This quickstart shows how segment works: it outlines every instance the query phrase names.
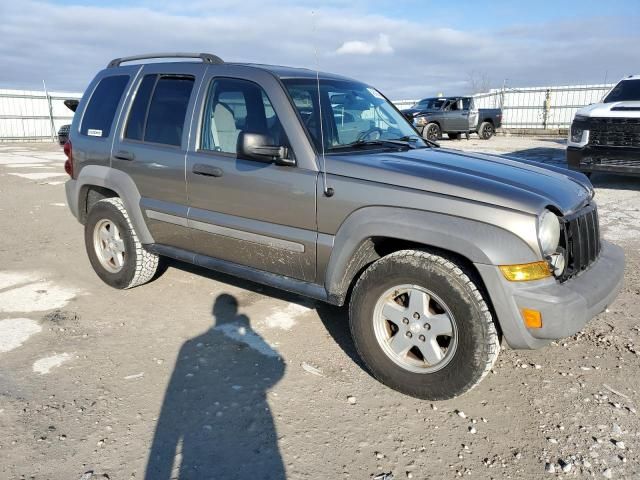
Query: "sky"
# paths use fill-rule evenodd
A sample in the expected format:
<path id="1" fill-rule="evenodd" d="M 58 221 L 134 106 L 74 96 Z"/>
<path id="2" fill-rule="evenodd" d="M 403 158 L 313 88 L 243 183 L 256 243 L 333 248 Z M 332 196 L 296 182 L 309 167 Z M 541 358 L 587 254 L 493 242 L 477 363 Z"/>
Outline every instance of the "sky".
<path id="1" fill-rule="evenodd" d="M 324 2 L 304 0 L 199 0 L 185 1 L 153 0 L 0 0 L 0 88 L 41 89 L 43 79 L 51 91 L 82 92 L 96 73 L 115 57 L 158 51 L 189 51 L 213 53 L 228 61 L 267 63 L 316 69 L 346 75 L 373 85 L 394 100 L 415 99 L 442 93 L 446 95 L 466 94 L 490 88 L 602 83 L 618 81 L 623 75 L 640 74 L 640 0 L 576 0 L 499 1 L 329 0 Z"/>

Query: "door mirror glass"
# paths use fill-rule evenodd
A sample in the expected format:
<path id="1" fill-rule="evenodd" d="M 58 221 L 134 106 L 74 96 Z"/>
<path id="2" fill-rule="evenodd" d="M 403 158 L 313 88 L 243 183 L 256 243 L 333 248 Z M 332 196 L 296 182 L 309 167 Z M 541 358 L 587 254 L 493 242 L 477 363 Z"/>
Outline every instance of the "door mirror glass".
<path id="1" fill-rule="evenodd" d="M 295 160 L 288 158 L 288 151 L 287 147 L 283 146 L 274 145 L 268 135 L 258 133 L 240 132 L 238 136 L 238 141 L 237 150 L 241 157 L 254 160 L 286 166 L 290 166 L 295 165 Z"/>

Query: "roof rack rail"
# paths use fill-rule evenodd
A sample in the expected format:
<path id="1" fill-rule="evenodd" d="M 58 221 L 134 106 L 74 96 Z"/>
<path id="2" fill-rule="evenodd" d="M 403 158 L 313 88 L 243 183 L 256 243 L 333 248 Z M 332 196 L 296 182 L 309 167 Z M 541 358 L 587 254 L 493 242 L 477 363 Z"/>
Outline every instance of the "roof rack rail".
<path id="1" fill-rule="evenodd" d="M 165 58 L 200 58 L 204 64 L 223 64 L 224 62 L 221 58 L 215 55 L 206 53 L 183 53 L 169 52 L 167 53 L 154 53 L 132 56 L 113 59 L 107 66 L 107 68 L 112 68 L 120 66 L 124 62 L 152 59 Z"/>

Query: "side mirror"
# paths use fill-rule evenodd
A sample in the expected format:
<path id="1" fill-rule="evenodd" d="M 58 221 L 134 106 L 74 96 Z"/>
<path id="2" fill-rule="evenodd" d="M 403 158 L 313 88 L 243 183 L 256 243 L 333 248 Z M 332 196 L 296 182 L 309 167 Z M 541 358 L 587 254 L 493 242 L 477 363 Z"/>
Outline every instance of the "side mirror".
<path id="1" fill-rule="evenodd" d="M 237 150 L 242 157 L 254 160 L 285 166 L 294 166 L 296 163 L 294 159 L 288 158 L 288 149 L 284 146 L 275 146 L 268 135 L 257 133 L 239 132 Z"/>
<path id="2" fill-rule="evenodd" d="M 462 99 L 458 99 L 456 103 L 457 109 L 458 110 L 462 111 L 463 109 L 463 103 Z"/>

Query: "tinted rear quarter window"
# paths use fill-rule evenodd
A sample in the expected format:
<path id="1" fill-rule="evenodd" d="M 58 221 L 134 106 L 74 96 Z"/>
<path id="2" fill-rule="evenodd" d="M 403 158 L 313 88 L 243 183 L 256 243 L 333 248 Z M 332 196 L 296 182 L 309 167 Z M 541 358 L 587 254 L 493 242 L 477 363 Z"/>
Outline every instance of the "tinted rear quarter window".
<path id="1" fill-rule="evenodd" d="M 96 87 L 85 110 L 81 126 L 80 134 L 104 138 L 109 136 L 115 114 L 125 89 L 129 81 L 129 75 L 118 75 L 103 78 Z"/>
<path id="2" fill-rule="evenodd" d="M 186 113 L 194 81 L 194 77 L 160 77 L 156 84 L 149 108 L 143 141 L 175 146 L 180 146 L 185 122 Z"/>
<path id="3" fill-rule="evenodd" d="M 149 101 L 151 95 L 156 82 L 157 75 L 146 75 L 140 85 L 133 103 L 127 124 L 125 135 L 126 138 L 136 140 L 143 140 L 144 128 Z"/>

